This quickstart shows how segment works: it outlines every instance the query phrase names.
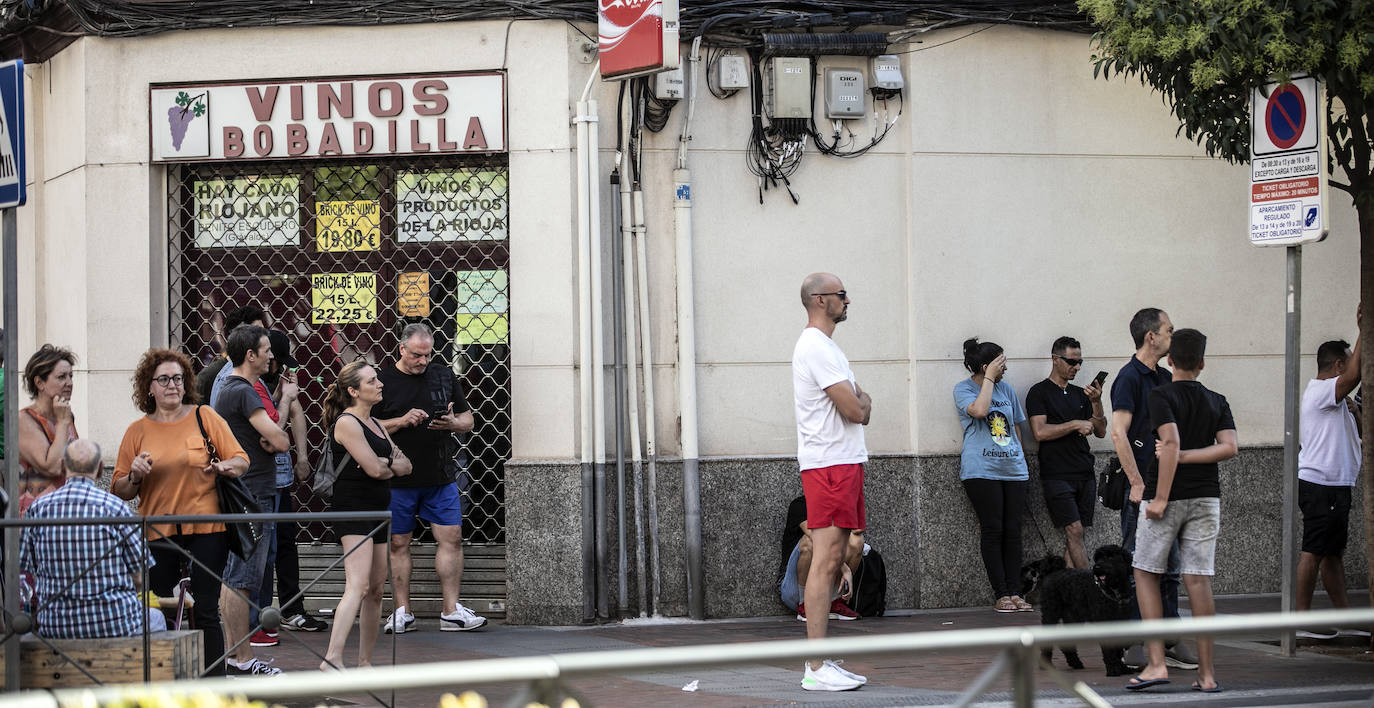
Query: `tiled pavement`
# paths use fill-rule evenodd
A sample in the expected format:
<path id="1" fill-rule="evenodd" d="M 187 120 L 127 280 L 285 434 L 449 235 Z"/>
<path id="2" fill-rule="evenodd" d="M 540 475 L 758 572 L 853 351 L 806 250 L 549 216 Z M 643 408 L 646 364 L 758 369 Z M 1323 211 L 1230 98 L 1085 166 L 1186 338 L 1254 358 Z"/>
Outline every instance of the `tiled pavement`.
<path id="1" fill-rule="evenodd" d="M 592 706 L 691 706 L 703 708 L 800 704 L 815 706 L 949 705 L 994 659 L 986 652 L 964 651 L 850 660 L 845 667 L 868 676 L 870 683 L 858 692 L 820 695 L 799 690 L 800 662 L 750 664 L 724 668 L 604 676 L 571 681 L 566 686 Z M 1275 637 L 1256 636 L 1221 639 L 1217 654 L 1218 678 L 1227 691 L 1207 697 L 1189 690 L 1194 672 L 1174 671 L 1174 684 L 1142 695 L 1124 691 L 1124 679 L 1104 677 L 1097 647 L 1079 647 L 1087 669 L 1070 673 L 1115 705 L 1296 706 L 1301 705 L 1374 706 L 1374 656 L 1349 647 L 1332 654 L 1304 644 L 1296 658 L 1278 657 Z M 804 638 L 803 624 L 787 617 L 699 622 L 631 622 L 590 627 L 529 627 L 494 625 L 475 632 L 439 632 L 436 618 L 418 618 L 420 630 L 393 638 L 396 661 L 403 664 L 589 651 Z M 983 608 L 908 612 L 851 622 L 831 622 L 832 637 L 1025 625 L 1038 622 L 1038 614 L 999 615 Z M 323 652 L 328 633 L 283 633 L 281 646 L 257 650 L 287 671 L 310 671 L 320 663 L 296 638 Z M 1271 597 L 1218 599 L 1219 611 L 1227 615 L 1278 610 L 1278 598 Z M 452 686 L 455 693 L 472 687 L 496 705 L 504 705 L 521 687 L 508 685 Z M 435 707 L 440 690 L 398 691 L 395 706 Z M 1077 704 L 1042 675 L 1037 680 L 1039 705 Z M 1010 683 L 1003 677 L 982 698 L 989 705 L 1008 704 Z M 380 636 L 375 664 L 391 664 L 393 636 Z M 378 704 L 365 696 L 327 696 L 331 704 Z M 355 660 L 356 628 L 345 661 Z M 686 693 L 681 688 L 696 679 L 700 690 Z M 1351 601 L 1367 602 L 1362 593 Z"/>

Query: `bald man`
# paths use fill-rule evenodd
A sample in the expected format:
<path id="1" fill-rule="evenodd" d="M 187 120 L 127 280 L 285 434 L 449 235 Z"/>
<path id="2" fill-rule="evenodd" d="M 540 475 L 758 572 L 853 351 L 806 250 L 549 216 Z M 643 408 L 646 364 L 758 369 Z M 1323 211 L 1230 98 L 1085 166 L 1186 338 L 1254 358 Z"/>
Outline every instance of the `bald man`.
<path id="1" fill-rule="evenodd" d="M 29 527 L 24 530 L 20 551 L 21 567 L 35 575 L 39 607 L 36 632 L 41 636 L 55 638 L 93 638 L 140 635 L 145 616 L 150 616 L 139 601 L 137 590 L 143 567 L 154 564 L 135 524 L 115 526 L 98 525 Z M 84 437 L 67 445 L 63 461 L 67 476 L 65 485 L 35 500 L 28 510 L 27 519 L 134 517 L 126 502 L 96 486 L 102 471 L 100 447 Z M 166 628 L 150 625 L 150 632 Z"/>
<path id="2" fill-rule="evenodd" d="M 797 616 L 807 622 L 808 639 L 824 639 L 829 618 L 853 619 L 857 616 L 834 594 L 838 584 L 841 597 L 848 595 L 849 582 L 839 583 L 847 568 L 842 561 L 852 532 L 866 529 L 863 489 L 864 467 L 867 457 L 863 428 L 870 421 L 871 399 L 858 385 L 845 355 L 831 338 L 838 323 L 845 321 L 850 300 L 840 278 L 830 273 L 815 273 L 805 278 L 799 294 L 807 315 L 807 325 L 796 343 L 792 361 L 799 464 L 812 544 L 812 559 Z M 815 691 L 843 691 L 856 689 L 865 684 L 867 678 L 842 669 L 836 661 L 818 658 L 806 664 L 801 687 Z"/>

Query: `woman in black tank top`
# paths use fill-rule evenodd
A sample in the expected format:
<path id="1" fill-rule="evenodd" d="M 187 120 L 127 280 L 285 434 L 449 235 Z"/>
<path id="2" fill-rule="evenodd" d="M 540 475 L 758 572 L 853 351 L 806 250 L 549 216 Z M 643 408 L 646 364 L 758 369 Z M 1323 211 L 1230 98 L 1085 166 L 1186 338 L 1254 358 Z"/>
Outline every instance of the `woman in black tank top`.
<path id="1" fill-rule="evenodd" d="M 328 390 L 324 404 L 324 424 L 331 432 L 329 442 L 336 460 L 347 454 L 352 458 L 340 472 L 331 501 L 331 511 L 382 511 L 388 509 L 390 496 L 388 479 L 411 473 L 411 464 L 398 447 L 393 445 L 386 431 L 370 413 L 373 406 L 381 401 L 382 385 L 373 368 L 362 360 L 346 365 Z M 386 580 L 388 543 L 385 525 L 375 531 L 378 522 L 336 522 L 333 527 L 345 551 L 345 591 L 335 611 L 330 640 L 321 670 L 343 669 L 342 653 L 356 616 L 361 627 L 357 666 L 369 666 L 379 628 L 383 586 Z"/>

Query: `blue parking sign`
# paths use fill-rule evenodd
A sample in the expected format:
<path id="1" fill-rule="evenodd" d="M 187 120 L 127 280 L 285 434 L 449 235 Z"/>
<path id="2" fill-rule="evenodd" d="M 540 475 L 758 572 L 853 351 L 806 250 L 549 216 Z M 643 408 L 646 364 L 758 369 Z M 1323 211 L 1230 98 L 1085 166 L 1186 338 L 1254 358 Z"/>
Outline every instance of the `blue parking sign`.
<path id="1" fill-rule="evenodd" d="M 23 84 L 24 76 L 22 59 L 0 63 L 0 208 L 10 208 L 23 205 L 26 200 L 25 167 L 24 89 Z"/>

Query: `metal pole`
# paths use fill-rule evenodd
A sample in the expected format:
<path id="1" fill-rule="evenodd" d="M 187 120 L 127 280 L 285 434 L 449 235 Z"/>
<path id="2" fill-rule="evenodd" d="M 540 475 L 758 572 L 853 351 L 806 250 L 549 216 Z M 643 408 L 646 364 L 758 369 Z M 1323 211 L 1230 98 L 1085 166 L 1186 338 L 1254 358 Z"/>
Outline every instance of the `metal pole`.
<path id="1" fill-rule="evenodd" d="M 1013 704 L 1016 708 L 1032 708 L 1035 702 L 1036 656 L 1038 650 L 1032 645 L 1026 645 L 1013 651 L 1013 660 L 1012 664 Z"/>
<path id="2" fill-rule="evenodd" d="M 6 518 L 17 519 L 19 502 L 18 481 L 19 477 L 17 377 L 17 222 L 15 208 L 3 209 L 3 234 L 0 246 L 3 250 L 3 268 L 4 384 L 4 441 L 6 445 L 4 486 L 8 501 L 5 512 Z M 19 543 L 21 528 L 9 527 L 4 532 L 4 558 L 10 560 L 4 564 L 4 607 L 7 618 L 15 618 L 19 610 Z M 10 691 L 19 690 L 20 662 L 20 636 L 16 632 L 5 642 L 5 688 Z"/>
<path id="3" fill-rule="evenodd" d="M 1285 383 L 1283 507 L 1282 544 L 1281 611 L 1287 613 L 1295 612 L 1296 606 L 1297 524 L 1296 519 L 1296 506 L 1298 479 L 1298 436 L 1300 393 L 1299 389 L 1301 302 L 1301 245 L 1287 247 L 1286 327 L 1285 336 Z M 1280 648 L 1282 656 L 1293 657 L 1296 652 L 1296 637 L 1293 629 L 1282 630 Z"/>
<path id="4" fill-rule="evenodd" d="M 614 413 L 614 446 L 617 499 L 617 567 L 618 611 L 623 614 L 629 608 L 627 576 L 625 432 L 626 402 L 625 375 L 625 311 L 623 259 L 621 233 L 621 205 L 620 174 L 612 173 L 610 181 L 613 205 L 610 211 L 612 224 L 606 235 L 610 241 L 612 280 L 612 321 Z"/>
<path id="5" fill-rule="evenodd" d="M 593 413 L 592 340 L 594 329 L 591 313 L 590 246 L 591 236 L 588 231 L 588 183 L 590 178 L 586 156 L 589 128 L 587 115 L 588 109 L 585 99 L 577 104 L 575 117 L 577 149 L 576 165 L 579 214 L 578 220 L 579 358 L 580 433 L 581 455 L 581 484 L 583 600 L 583 620 L 590 623 L 595 617 L 596 569 L 594 511 L 596 506 L 593 464 Z"/>

